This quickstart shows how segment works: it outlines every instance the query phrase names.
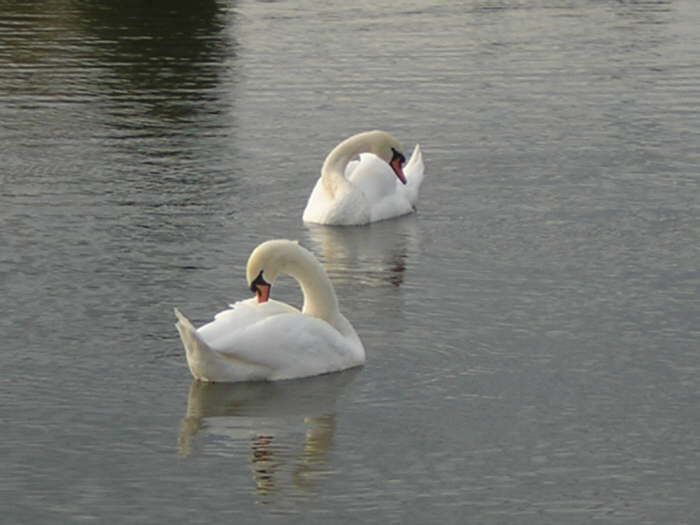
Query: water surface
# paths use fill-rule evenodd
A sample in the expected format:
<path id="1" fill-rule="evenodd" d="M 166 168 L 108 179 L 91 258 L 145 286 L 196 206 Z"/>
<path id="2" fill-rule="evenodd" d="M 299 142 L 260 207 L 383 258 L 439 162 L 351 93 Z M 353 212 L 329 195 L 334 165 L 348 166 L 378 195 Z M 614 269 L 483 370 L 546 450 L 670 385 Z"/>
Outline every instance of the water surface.
<path id="1" fill-rule="evenodd" d="M 700 199 L 698 192 L 700 121 L 700 7 L 691 1 L 498 1 L 377 3 L 216 1 L 101 4 L 87 0 L 51 2 L 51 6 L 4 0 L 0 22 L 0 280 L 3 289 L 0 394 L 2 507 L 7 523 L 102 521 L 121 523 L 301 522 L 308 523 L 696 523 L 700 512 L 698 389 Z M 206 386 L 191 382 L 171 310 L 178 305 L 199 324 L 233 300 L 248 297 L 243 266 L 251 249 L 272 237 L 296 238 L 320 257 L 368 351 L 367 366 L 350 372 L 278 384 Z M 420 142 L 428 171 L 417 215 L 360 228 L 304 226 L 300 215 L 326 153 L 347 135 L 377 127 L 399 136 L 407 149 Z M 298 303 L 301 296 L 291 280 L 277 286 L 278 298 Z"/>

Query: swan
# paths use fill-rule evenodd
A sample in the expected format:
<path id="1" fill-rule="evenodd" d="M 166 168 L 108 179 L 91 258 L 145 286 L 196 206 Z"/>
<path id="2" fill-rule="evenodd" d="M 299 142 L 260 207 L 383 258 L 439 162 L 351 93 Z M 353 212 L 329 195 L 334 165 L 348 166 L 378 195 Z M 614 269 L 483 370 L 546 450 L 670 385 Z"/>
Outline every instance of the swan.
<path id="1" fill-rule="evenodd" d="M 214 320 L 196 329 L 185 315 L 176 308 L 177 328 L 186 352 L 187 363 L 194 378 L 205 382 L 232 382 L 266 380 L 271 381 L 312 376 L 354 367 L 365 363 L 364 346 L 352 325 L 341 313 L 334 288 L 323 267 L 311 253 L 294 241 L 280 239 L 267 241 L 256 247 L 249 257 L 246 270 L 248 284 L 256 297 L 236 303 L 229 308 L 216 314 Z M 296 279 L 302 288 L 304 303 L 301 311 L 285 303 L 270 299 L 271 286 L 280 274 L 286 274 Z"/>
<path id="2" fill-rule="evenodd" d="M 303 214 L 304 222 L 332 225 L 360 225 L 400 216 L 414 212 L 420 186 L 423 180 L 424 166 L 420 146 L 416 145 L 406 166 L 400 143 L 391 135 L 383 131 L 375 130 L 357 134 L 341 142 L 329 153 L 324 162 L 321 175 L 313 189 Z M 359 155 L 360 160 L 352 160 Z"/>

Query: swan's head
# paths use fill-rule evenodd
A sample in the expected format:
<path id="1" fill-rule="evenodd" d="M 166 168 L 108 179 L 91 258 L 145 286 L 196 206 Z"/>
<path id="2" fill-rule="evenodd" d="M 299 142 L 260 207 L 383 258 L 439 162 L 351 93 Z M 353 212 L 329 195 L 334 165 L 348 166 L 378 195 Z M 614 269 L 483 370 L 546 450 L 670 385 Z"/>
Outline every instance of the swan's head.
<path id="1" fill-rule="evenodd" d="M 246 270 L 248 284 L 251 290 L 256 296 L 259 303 L 267 302 L 269 300 L 271 287 L 281 272 L 287 271 L 290 261 L 302 249 L 296 241 L 280 240 L 268 240 L 255 248 L 249 257 Z"/>
<path id="2" fill-rule="evenodd" d="M 360 134 L 368 143 L 368 152 L 372 153 L 388 163 L 398 178 L 404 184 L 408 183 L 403 172 L 403 166 L 406 160 L 402 152 L 403 148 L 398 140 L 388 133 L 380 130 L 376 130 Z"/>

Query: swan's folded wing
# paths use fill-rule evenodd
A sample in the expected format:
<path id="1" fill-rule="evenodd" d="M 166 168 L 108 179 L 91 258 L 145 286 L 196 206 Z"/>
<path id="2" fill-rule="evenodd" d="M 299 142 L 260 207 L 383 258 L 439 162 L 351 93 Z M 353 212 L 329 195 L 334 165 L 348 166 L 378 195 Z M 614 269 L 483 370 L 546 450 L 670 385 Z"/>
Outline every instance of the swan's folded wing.
<path id="1" fill-rule="evenodd" d="M 279 379 L 319 374 L 359 364 L 355 362 L 353 343 L 324 321 L 299 313 L 287 313 L 268 318 L 236 331 L 210 345 L 216 351 L 231 358 L 268 367 L 276 371 L 272 379 Z"/>
<path id="2" fill-rule="evenodd" d="M 242 329 L 253 325 L 268 318 L 287 313 L 300 313 L 297 309 L 285 303 L 273 300 L 258 304 L 256 298 L 235 302 L 229 309 L 217 313 L 214 320 L 200 327 L 197 332 L 208 345 L 213 348 L 221 347 L 232 336 Z"/>
<path id="3" fill-rule="evenodd" d="M 370 153 L 361 153 L 359 162 L 355 160 L 348 165 L 354 167 L 350 170 L 346 169 L 346 176 L 353 186 L 361 191 L 370 207 L 374 206 L 378 203 L 387 198 L 395 198 L 398 186 L 403 186 L 387 163 L 375 155 Z"/>

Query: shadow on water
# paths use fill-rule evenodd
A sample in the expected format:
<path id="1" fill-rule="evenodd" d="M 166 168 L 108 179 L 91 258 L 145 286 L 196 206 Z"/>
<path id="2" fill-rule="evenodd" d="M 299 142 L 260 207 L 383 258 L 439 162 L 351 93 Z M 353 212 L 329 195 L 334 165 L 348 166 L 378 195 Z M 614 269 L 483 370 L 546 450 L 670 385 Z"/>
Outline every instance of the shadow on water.
<path id="1" fill-rule="evenodd" d="M 199 2 L 170 1 L 122 2 L 116 4 L 91 1 L 79 2 L 79 22 L 82 32 L 92 37 L 93 49 L 101 64 L 106 64 L 114 74 L 104 79 L 113 97 L 132 97 L 139 103 L 145 105 L 153 116 L 174 121 L 185 119 L 198 110 L 210 111 L 219 105 L 205 106 L 213 98 L 210 93 L 221 81 L 227 59 L 236 55 L 236 45 L 227 31 L 228 20 L 224 4 L 215 0 Z"/>
<path id="2" fill-rule="evenodd" d="M 190 201 L 188 184 L 198 190 L 222 194 L 221 186 L 229 182 L 232 160 L 238 157 L 230 142 L 237 82 L 237 18 L 228 1 L 204 0 L 200 2 L 130 1 L 114 3 L 89 0 L 57 0 L 49 7 L 11 0 L 2 3 L 3 20 L 0 24 L 0 62 L 6 74 L 0 73 L 0 92 L 8 106 L 2 117 L 8 128 L 22 130 L 24 147 L 31 151 L 51 149 L 54 157 L 44 171 L 65 174 L 71 183 L 78 176 L 82 184 L 107 183 L 96 193 L 142 195 L 143 188 L 130 188 L 130 183 L 151 185 L 156 192 L 162 192 L 163 184 L 185 193 L 186 202 Z M 23 151 L 15 155 L 18 169 L 33 169 L 32 158 Z"/>
<path id="3" fill-rule="evenodd" d="M 178 450 L 182 457 L 192 457 L 203 453 L 229 457 L 247 457 L 253 480 L 255 493 L 261 503 L 269 503 L 313 493 L 318 482 L 332 474 L 328 461 L 333 446 L 337 423 L 336 400 L 360 372 L 361 367 L 347 371 L 299 380 L 224 384 L 216 384 L 193 381 L 190 387 L 187 410 L 180 429 Z"/>
<path id="4" fill-rule="evenodd" d="M 54 71 L 54 85 L 61 75 L 93 72 L 93 76 L 73 80 L 80 82 L 94 82 L 96 74 L 106 65 L 115 74 L 100 79 L 100 87 L 119 87 L 119 93 L 138 95 L 174 95 L 178 99 L 187 98 L 217 85 L 227 59 L 236 55 L 234 32 L 229 30 L 234 13 L 223 1 L 207 0 L 199 2 L 167 1 L 105 3 L 91 0 L 80 0 L 76 2 L 55 2 L 54 9 L 47 9 L 45 5 L 16 1 L 2 1 L 4 23 L 0 24 L 1 61 L 9 61 L 17 68 L 33 68 L 26 73 L 35 73 L 43 68 Z M 89 94 L 88 86 L 76 86 L 62 94 L 67 97 L 79 97 Z M 18 74 L 17 82 L 24 81 L 28 89 L 40 82 L 34 75 Z"/>
<path id="5" fill-rule="evenodd" d="M 89 85 L 94 102 L 91 106 L 98 129 L 95 137 L 99 154 L 109 159 L 109 169 L 98 176 L 109 184 L 109 192 L 119 204 L 140 215 L 149 215 L 146 219 L 137 219 L 150 233 L 163 231 L 163 217 L 169 220 L 174 209 L 199 215 L 209 213 L 212 201 L 219 203 L 219 196 L 234 193 L 239 182 L 235 177 L 238 152 L 231 142 L 231 130 L 235 127 L 233 106 L 236 94 L 237 32 L 235 12 L 230 3 L 222 0 L 206 0 L 198 2 L 156 0 L 152 2 L 129 1 L 116 3 L 82 0 L 75 4 L 75 30 L 90 43 L 86 48 L 87 59 L 95 64 L 93 75 L 99 78 Z"/>

